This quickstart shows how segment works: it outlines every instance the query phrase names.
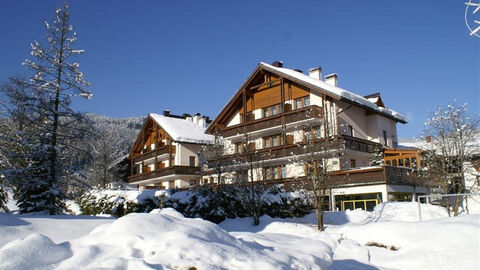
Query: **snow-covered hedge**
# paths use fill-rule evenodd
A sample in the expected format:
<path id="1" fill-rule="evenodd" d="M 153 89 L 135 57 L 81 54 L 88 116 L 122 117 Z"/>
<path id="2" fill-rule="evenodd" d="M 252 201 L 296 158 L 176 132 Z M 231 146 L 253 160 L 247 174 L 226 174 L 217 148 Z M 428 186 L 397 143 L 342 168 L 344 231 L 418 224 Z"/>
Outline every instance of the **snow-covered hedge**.
<path id="1" fill-rule="evenodd" d="M 153 209 L 170 207 L 175 209 L 187 217 L 198 217 L 218 223 L 228 218 L 243 217 L 249 217 L 249 212 L 246 204 L 241 194 L 241 190 L 233 186 L 228 186 L 216 191 L 208 187 L 203 187 L 196 190 L 181 191 L 169 190 L 126 191 L 122 190 L 93 190 L 83 195 L 78 201 L 82 214 L 91 215 L 107 214 L 119 217 L 134 212 L 149 212 Z M 262 193 L 259 202 L 260 215 L 266 214 L 272 217 L 299 217 L 308 214 L 312 209 L 312 201 L 307 191 L 285 191 L 280 185 L 270 187 Z"/>

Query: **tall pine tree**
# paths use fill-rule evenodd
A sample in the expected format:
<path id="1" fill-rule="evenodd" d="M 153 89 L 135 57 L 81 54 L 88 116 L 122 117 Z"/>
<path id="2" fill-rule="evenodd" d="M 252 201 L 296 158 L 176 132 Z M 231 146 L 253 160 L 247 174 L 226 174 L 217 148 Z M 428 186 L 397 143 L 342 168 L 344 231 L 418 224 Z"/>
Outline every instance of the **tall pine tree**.
<path id="1" fill-rule="evenodd" d="M 90 84 L 85 80 L 83 73 L 78 70 L 79 63 L 74 60 L 85 50 L 74 49 L 73 45 L 76 40 L 76 34 L 69 22 L 70 16 L 67 5 L 62 8 L 57 9 L 55 18 L 50 22 L 45 22 L 47 43 L 44 47 L 40 42 L 34 41 L 31 45 L 31 54 L 34 58 L 25 60 L 24 65 L 32 71 L 32 77 L 28 80 L 14 80 L 16 84 L 22 86 L 17 88 L 28 89 L 15 93 L 10 103 L 14 103 L 16 99 L 23 100 L 12 113 L 12 118 L 20 119 L 28 126 L 17 134 L 16 142 L 26 146 L 26 151 L 13 153 L 9 155 L 26 160 L 26 166 L 9 168 L 6 175 L 13 179 L 22 179 L 16 186 L 18 202 L 21 212 L 46 211 L 51 214 L 57 214 L 64 211 L 63 201 L 66 188 L 74 171 L 82 164 L 75 153 L 81 151 L 81 141 L 90 130 L 84 114 L 76 112 L 70 108 L 72 97 L 90 98 L 92 94 L 84 88 Z"/>

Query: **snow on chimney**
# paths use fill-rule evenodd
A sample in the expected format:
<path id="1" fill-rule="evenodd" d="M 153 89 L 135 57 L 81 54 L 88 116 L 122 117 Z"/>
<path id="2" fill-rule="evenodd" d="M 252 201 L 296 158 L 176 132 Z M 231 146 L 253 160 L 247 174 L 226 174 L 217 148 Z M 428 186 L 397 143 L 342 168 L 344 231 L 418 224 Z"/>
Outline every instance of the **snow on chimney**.
<path id="1" fill-rule="evenodd" d="M 193 115 L 193 123 L 197 125 L 199 125 L 200 113 L 197 113 Z"/>
<path id="2" fill-rule="evenodd" d="M 283 62 L 281 61 L 274 61 L 272 64 L 272 66 L 277 67 L 283 67 Z"/>
<path id="3" fill-rule="evenodd" d="M 206 123 L 206 116 L 201 116 L 198 121 L 198 125 L 202 127 L 206 127 L 207 126 Z"/>
<path id="4" fill-rule="evenodd" d="M 329 74 L 325 76 L 325 81 L 326 83 L 331 85 L 336 86 L 338 85 L 338 75 L 335 73 L 331 73 L 333 74 Z"/>
<path id="5" fill-rule="evenodd" d="M 319 80 L 322 80 L 322 68 L 320 67 L 314 67 L 316 68 L 312 68 L 308 70 L 308 75 L 312 78 Z"/>

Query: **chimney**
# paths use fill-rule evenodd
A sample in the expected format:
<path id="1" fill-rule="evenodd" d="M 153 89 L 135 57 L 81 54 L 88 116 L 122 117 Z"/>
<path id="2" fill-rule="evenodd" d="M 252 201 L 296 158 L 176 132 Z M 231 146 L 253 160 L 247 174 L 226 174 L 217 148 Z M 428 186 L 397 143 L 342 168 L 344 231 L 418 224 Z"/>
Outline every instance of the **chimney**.
<path id="1" fill-rule="evenodd" d="M 429 143 L 431 142 L 431 137 L 432 136 L 428 135 L 426 137 L 426 142 Z"/>
<path id="2" fill-rule="evenodd" d="M 322 68 L 320 67 L 314 67 L 316 68 L 312 68 L 308 70 L 308 75 L 312 78 L 319 80 L 322 80 Z"/>
<path id="3" fill-rule="evenodd" d="M 193 123 L 199 125 L 200 113 L 195 113 L 193 116 Z"/>
<path id="4" fill-rule="evenodd" d="M 170 116 L 170 110 L 164 110 L 163 113 L 164 116 Z"/>
<path id="5" fill-rule="evenodd" d="M 331 85 L 336 86 L 338 85 L 338 75 L 335 73 L 331 73 L 333 74 L 329 74 L 325 76 L 325 81 L 326 83 Z"/>
<path id="6" fill-rule="evenodd" d="M 202 127 L 206 127 L 206 116 L 201 116 L 198 121 L 198 125 Z"/>
<path id="7" fill-rule="evenodd" d="M 274 61 L 272 64 L 272 66 L 277 67 L 281 67 L 279 68 L 283 67 L 283 62 L 281 61 Z"/>

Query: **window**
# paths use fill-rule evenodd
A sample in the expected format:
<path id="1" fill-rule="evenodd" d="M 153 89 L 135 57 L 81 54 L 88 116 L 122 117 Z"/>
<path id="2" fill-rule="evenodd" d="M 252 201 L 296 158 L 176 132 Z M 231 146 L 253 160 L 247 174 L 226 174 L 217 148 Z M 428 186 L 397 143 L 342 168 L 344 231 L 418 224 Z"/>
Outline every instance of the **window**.
<path id="1" fill-rule="evenodd" d="M 272 177 L 271 172 L 271 168 L 265 168 L 264 170 L 265 180 L 271 180 Z"/>
<path id="2" fill-rule="evenodd" d="M 278 179 L 279 177 L 279 168 L 277 167 L 273 167 L 272 170 L 273 177 L 274 179 Z"/>
<path id="3" fill-rule="evenodd" d="M 387 133 L 384 129 L 383 132 L 383 137 L 385 146 L 388 146 L 387 137 Z"/>
<path id="4" fill-rule="evenodd" d="M 310 97 L 308 96 L 309 97 L 305 97 L 304 100 L 304 107 L 310 106 Z"/>
<path id="5" fill-rule="evenodd" d="M 313 128 L 314 138 L 319 139 L 323 137 L 322 134 L 322 130 L 321 126 L 317 126 Z"/>
<path id="6" fill-rule="evenodd" d="M 305 107 L 310 106 L 310 97 L 308 96 L 300 98 L 296 99 L 295 98 L 294 105 L 295 103 L 295 108 L 298 109 Z"/>
<path id="7" fill-rule="evenodd" d="M 264 170 L 264 179 L 267 180 L 271 180 L 285 178 L 287 177 L 287 174 L 285 165 L 277 165 L 279 166 L 265 167 Z"/>
<path id="8" fill-rule="evenodd" d="M 280 112 L 281 114 L 281 109 L 280 104 L 276 104 L 278 105 L 269 106 L 271 107 L 266 107 L 262 109 L 263 117 L 267 117 L 279 114 Z"/>
<path id="9" fill-rule="evenodd" d="M 195 167 L 195 156 L 190 156 L 189 159 L 189 166 L 191 167 Z"/>
<path id="10" fill-rule="evenodd" d="M 353 126 L 352 125 L 348 125 L 347 131 L 347 135 L 354 137 L 352 136 L 354 136 L 353 133 Z"/>
<path id="11" fill-rule="evenodd" d="M 279 141 L 279 136 L 275 136 L 277 137 L 272 138 L 272 147 L 279 146 L 280 142 Z"/>
<path id="12" fill-rule="evenodd" d="M 303 132 L 304 136 L 304 141 L 308 141 L 316 139 L 321 139 L 323 136 L 323 131 L 321 126 L 316 126 L 314 127 L 309 129 L 305 129 Z"/>
<path id="13" fill-rule="evenodd" d="M 351 168 L 355 168 L 356 166 L 356 160 L 354 159 L 350 159 L 350 166 Z"/>
<path id="14" fill-rule="evenodd" d="M 271 143 L 271 137 L 267 137 L 265 138 L 264 139 L 264 148 L 270 148 L 272 146 Z"/>
<path id="15" fill-rule="evenodd" d="M 271 135 L 273 136 L 264 137 L 263 140 L 263 144 L 264 148 L 268 148 L 278 146 L 283 145 L 283 140 L 281 139 L 281 135 Z"/>
<path id="16" fill-rule="evenodd" d="M 271 106 L 271 114 L 274 115 L 278 114 L 278 113 L 277 109 L 278 110 L 277 106 L 273 106 L 272 108 Z"/>
<path id="17" fill-rule="evenodd" d="M 283 165 L 281 167 L 281 178 L 283 179 L 287 178 L 287 172 L 286 167 L 287 166 Z"/>
<path id="18" fill-rule="evenodd" d="M 296 99 L 295 102 L 296 109 L 302 108 L 303 107 L 302 104 L 302 100 L 300 99 Z"/>
<path id="19" fill-rule="evenodd" d="M 242 143 L 240 142 L 236 143 L 235 144 L 235 153 L 243 153 L 244 151 L 244 147 Z"/>
<path id="20" fill-rule="evenodd" d="M 270 108 L 264 108 L 263 111 L 263 117 L 267 117 L 271 115 L 270 112 Z"/>

